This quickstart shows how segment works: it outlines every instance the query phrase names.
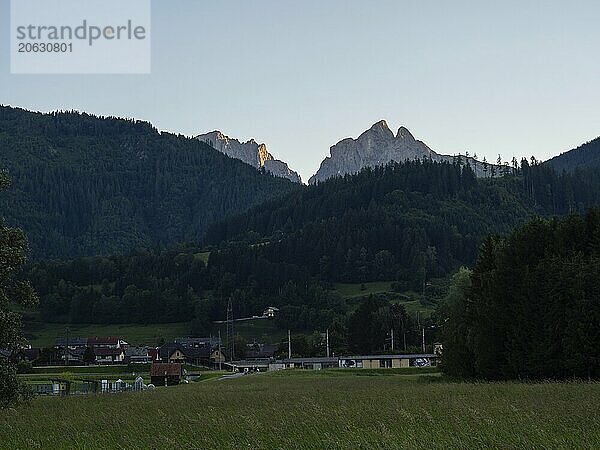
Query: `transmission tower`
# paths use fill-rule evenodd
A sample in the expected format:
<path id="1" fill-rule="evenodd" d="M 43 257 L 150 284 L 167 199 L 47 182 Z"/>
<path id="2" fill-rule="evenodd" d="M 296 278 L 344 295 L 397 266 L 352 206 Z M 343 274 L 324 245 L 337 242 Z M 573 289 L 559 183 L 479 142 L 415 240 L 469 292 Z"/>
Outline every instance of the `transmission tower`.
<path id="1" fill-rule="evenodd" d="M 235 350 L 234 341 L 234 320 L 232 302 L 231 297 L 228 301 L 226 319 L 226 336 L 227 346 L 230 356 L 230 361 L 233 361 L 235 356 L 234 355 Z"/>

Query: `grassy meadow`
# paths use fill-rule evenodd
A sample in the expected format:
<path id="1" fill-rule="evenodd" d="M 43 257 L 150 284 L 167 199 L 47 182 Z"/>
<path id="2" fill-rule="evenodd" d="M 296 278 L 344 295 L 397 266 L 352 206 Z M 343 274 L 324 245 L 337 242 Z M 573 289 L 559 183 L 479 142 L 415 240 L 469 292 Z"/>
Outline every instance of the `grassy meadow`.
<path id="1" fill-rule="evenodd" d="M 372 371 L 365 372 L 332 370 L 320 372 L 296 371 L 251 375 L 236 379 L 219 381 L 215 379 L 183 386 L 157 389 L 151 392 L 60 398 L 39 398 L 24 406 L 0 412 L 0 447 L 8 448 L 333 448 L 600 448 L 600 383 L 449 383 L 434 375 L 404 375 L 398 372 Z"/>
<path id="2" fill-rule="evenodd" d="M 368 296 L 379 294 L 400 294 L 406 299 L 398 303 L 403 305 L 407 312 L 416 318 L 417 314 L 422 318 L 430 317 L 434 310 L 433 305 L 426 305 L 422 304 L 422 293 L 411 291 L 407 291 L 400 293 L 392 291 L 392 282 L 386 281 L 376 281 L 378 282 L 356 283 L 334 283 L 334 291 L 347 301 L 356 303 Z"/>
<path id="3" fill-rule="evenodd" d="M 59 324 L 28 321 L 24 321 L 24 330 L 25 336 L 30 344 L 35 347 L 53 347 L 57 338 L 64 338 L 66 329 L 68 326 L 70 338 L 77 337 L 102 336 L 117 336 L 123 338 L 129 343 L 135 345 L 156 345 L 162 338 L 167 341 L 190 334 L 190 323 L 155 324 L 143 325 L 130 324 L 114 325 L 82 324 Z"/>

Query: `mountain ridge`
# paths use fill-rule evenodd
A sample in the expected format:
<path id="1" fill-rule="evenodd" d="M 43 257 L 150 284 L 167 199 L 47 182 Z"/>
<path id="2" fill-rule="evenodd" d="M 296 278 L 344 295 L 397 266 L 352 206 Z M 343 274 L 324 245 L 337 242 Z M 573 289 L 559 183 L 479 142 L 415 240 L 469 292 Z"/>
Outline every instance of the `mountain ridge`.
<path id="1" fill-rule="evenodd" d="M 275 159 L 269 152 L 265 143 L 257 143 L 253 138 L 243 143 L 237 139 L 229 137 L 219 130 L 214 131 L 196 136 L 196 139 L 201 140 L 217 150 L 229 156 L 240 160 L 259 170 L 263 169 L 275 176 L 288 179 L 293 182 L 302 184 L 302 180 L 299 174 L 289 168 L 288 164 L 283 161 Z"/>
<path id="2" fill-rule="evenodd" d="M 566 171 L 568 172 L 572 172 L 579 168 L 595 168 L 600 167 L 600 136 L 583 144 L 576 148 L 556 156 L 546 161 L 545 164 L 551 167 L 558 172 Z"/>
<path id="3" fill-rule="evenodd" d="M 406 127 L 401 126 L 395 135 L 384 120 L 379 120 L 355 139 L 350 137 L 343 139 L 330 148 L 330 155 L 323 160 L 318 171 L 309 180 L 309 184 L 321 182 L 333 177 L 357 173 L 364 168 L 382 166 L 394 162 L 401 162 L 417 159 L 429 159 L 436 162 L 451 162 L 457 157 L 437 153 L 422 141 L 416 139 Z M 471 157 L 461 156 L 464 162 L 470 164 L 477 176 L 482 177 L 487 175 L 487 171 L 493 168 L 500 170 L 499 166 L 479 161 Z"/>

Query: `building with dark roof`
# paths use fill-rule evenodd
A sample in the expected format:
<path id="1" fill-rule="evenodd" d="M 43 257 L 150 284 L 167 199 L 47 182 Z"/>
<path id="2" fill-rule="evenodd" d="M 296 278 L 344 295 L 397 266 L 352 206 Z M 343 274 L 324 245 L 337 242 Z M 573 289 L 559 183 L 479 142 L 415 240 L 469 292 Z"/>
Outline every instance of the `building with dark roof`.
<path id="1" fill-rule="evenodd" d="M 115 336 L 104 337 L 92 336 L 87 339 L 87 346 L 94 348 L 94 349 L 103 347 L 108 348 L 118 348 L 125 347 L 129 344 Z"/>
<path id="2" fill-rule="evenodd" d="M 221 344 L 220 338 L 216 337 L 185 337 L 183 338 L 178 338 L 173 342 L 181 345 L 185 347 L 208 347 L 212 349 L 218 348 Z"/>
<path id="3" fill-rule="evenodd" d="M 123 363 L 125 356 L 123 348 L 113 348 L 99 347 L 94 349 L 95 360 L 97 364 L 114 364 Z"/>
<path id="4" fill-rule="evenodd" d="M 153 359 L 149 352 L 149 348 L 146 346 L 129 346 L 125 351 L 125 363 L 149 363 L 153 361 Z"/>
<path id="5" fill-rule="evenodd" d="M 56 339 L 55 344 L 55 348 L 59 349 L 63 349 L 67 347 L 72 350 L 79 348 L 86 348 L 88 344 L 88 338 L 74 337 L 68 339 L 64 338 L 60 338 Z"/>
<path id="6" fill-rule="evenodd" d="M 175 342 L 165 344 L 158 349 L 158 356 L 161 362 L 180 363 L 207 366 L 212 366 L 226 360 L 224 356 L 219 348 L 214 349 L 209 346 L 186 346 Z"/>
<path id="7" fill-rule="evenodd" d="M 157 386 L 170 386 L 179 384 L 181 382 L 183 375 L 183 368 L 182 364 L 176 363 L 152 363 L 150 371 L 151 383 Z"/>

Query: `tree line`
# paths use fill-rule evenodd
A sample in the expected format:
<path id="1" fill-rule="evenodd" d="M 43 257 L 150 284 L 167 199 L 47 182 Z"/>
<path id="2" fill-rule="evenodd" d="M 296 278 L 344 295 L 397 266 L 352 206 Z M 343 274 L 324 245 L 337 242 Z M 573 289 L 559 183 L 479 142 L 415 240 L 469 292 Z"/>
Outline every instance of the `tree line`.
<path id="1" fill-rule="evenodd" d="M 596 208 L 585 215 L 572 215 L 558 219 L 536 219 L 517 229 L 506 238 L 488 237 L 482 246 L 479 258 L 473 270 L 462 269 L 454 277 L 451 289 L 440 313 L 444 328 L 444 345 L 443 366 L 446 373 L 454 376 L 491 379 L 541 379 L 600 377 L 600 211 Z"/>

